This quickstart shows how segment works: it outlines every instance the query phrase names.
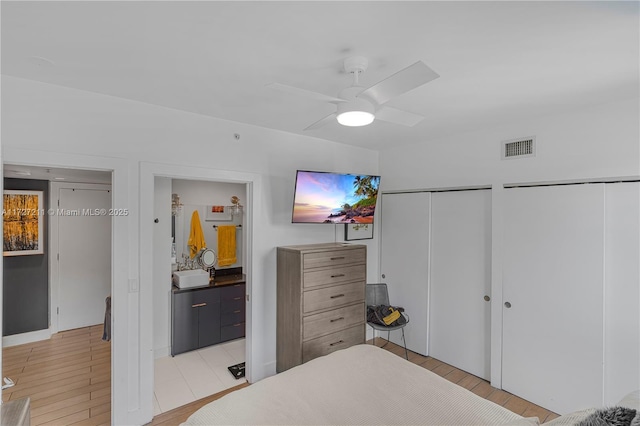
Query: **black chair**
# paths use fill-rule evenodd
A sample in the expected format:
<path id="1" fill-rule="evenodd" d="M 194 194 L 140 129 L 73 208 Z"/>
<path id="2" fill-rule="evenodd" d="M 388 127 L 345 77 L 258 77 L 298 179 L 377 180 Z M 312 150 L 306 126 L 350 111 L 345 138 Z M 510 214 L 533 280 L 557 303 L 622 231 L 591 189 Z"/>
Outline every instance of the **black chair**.
<path id="1" fill-rule="evenodd" d="M 376 283 L 372 284 L 366 284 L 366 302 L 367 308 L 382 305 L 390 305 L 388 291 L 386 283 Z M 396 330 L 402 330 L 402 338 L 404 345 L 406 358 L 408 361 L 408 354 L 404 332 L 404 328 L 409 322 L 409 316 L 405 313 L 400 313 L 406 320 L 403 324 L 388 326 L 368 321 L 367 323 L 373 330 L 386 331 L 388 332 L 387 343 L 389 340 L 390 332 Z M 385 347 L 386 343 L 381 347 Z"/>

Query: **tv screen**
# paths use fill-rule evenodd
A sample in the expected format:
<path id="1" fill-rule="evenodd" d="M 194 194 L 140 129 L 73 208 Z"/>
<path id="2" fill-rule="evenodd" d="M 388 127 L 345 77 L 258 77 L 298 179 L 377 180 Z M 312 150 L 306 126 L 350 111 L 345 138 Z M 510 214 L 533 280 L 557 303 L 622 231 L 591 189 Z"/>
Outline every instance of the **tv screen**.
<path id="1" fill-rule="evenodd" d="M 344 174 L 327 172 L 306 171 L 298 170 L 296 176 L 292 222 L 297 223 L 373 223 L 380 177 L 372 175 Z"/>

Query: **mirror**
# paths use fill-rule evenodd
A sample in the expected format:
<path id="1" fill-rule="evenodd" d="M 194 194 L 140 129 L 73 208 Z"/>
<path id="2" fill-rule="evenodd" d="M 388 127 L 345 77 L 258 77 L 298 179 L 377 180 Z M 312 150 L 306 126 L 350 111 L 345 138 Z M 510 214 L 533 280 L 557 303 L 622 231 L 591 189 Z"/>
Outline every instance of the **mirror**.
<path id="1" fill-rule="evenodd" d="M 196 256 L 198 264 L 204 269 L 208 269 L 212 268 L 215 264 L 216 260 L 216 254 L 212 249 L 208 248 L 204 248 L 198 252 Z"/>

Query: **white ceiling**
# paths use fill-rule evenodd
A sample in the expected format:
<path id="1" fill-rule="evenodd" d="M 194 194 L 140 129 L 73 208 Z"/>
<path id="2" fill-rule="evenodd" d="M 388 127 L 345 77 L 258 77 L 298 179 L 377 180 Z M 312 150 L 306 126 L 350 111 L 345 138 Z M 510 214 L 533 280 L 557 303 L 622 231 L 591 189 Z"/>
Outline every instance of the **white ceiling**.
<path id="1" fill-rule="evenodd" d="M 375 149 L 391 145 L 413 143 L 508 122 L 636 96 L 639 91 L 639 2 L 580 1 L 560 2 L 433 2 L 425 1 L 281 2 L 167 1 L 115 2 L 71 1 L 17 2 L 1 1 L 1 74 L 41 81 L 245 123 Z M 322 128 L 306 132 L 302 129 L 335 110 L 333 105 L 265 88 L 268 83 L 278 82 L 333 96 L 351 84 L 351 77 L 341 70 L 343 58 L 354 55 L 368 56 L 370 65 L 360 82 L 366 87 L 421 59 L 441 77 L 387 103 L 391 106 L 423 115 L 427 118 L 413 128 L 377 121 L 364 128 L 345 128 L 334 122 Z"/>

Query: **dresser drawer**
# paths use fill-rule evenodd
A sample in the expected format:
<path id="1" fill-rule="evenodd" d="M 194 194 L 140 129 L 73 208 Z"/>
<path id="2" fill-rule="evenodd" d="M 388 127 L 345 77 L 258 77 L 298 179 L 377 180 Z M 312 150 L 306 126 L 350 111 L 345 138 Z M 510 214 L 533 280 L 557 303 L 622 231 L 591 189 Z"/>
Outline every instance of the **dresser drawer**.
<path id="1" fill-rule="evenodd" d="M 358 304 L 335 309 L 331 311 L 325 312 L 304 317 L 303 322 L 303 340 L 309 340 L 353 326 L 364 323 L 365 319 L 365 306 L 363 302 Z"/>
<path id="2" fill-rule="evenodd" d="M 305 253 L 303 256 L 303 269 L 307 270 L 311 268 L 326 267 L 332 267 L 355 263 L 365 263 L 366 259 L 366 252 L 362 249 L 351 249 L 347 250 L 336 250 L 324 252 L 312 253 Z"/>
<path id="3" fill-rule="evenodd" d="M 362 264 L 360 265 L 356 265 L 346 266 L 329 269 L 324 269 L 304 272 L 303 283 L 303 287 L 306 289 L 324 285 L 335 284 L 353 281 L 363 281 L 366 277 L 366 265 Z"/>
<path id="4" fill-rule="evenodd" d="M 359 281 L 330 287 L 307 291 L 303 293 L 303 313 L 309 313 L 314 312 L 319 310 L 339 307 L 364 300 L 365 296 L 365 287 L 363 282 Z"/>
<path id="5" fill-rule="evenodd" d="M 363 324 L 340 331 L 332 334 L 307 341 L 303 343 L 303 362 L 325 355 L 337 350 L 342 349 L 358 344 L 364 343 L 365 339 L 365 329 Z"/>

